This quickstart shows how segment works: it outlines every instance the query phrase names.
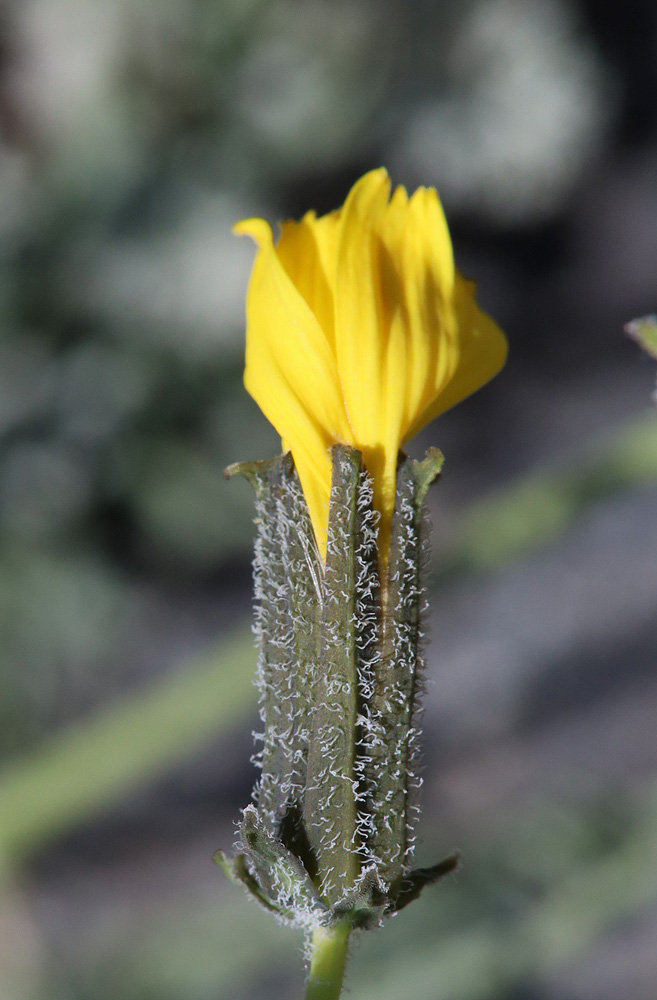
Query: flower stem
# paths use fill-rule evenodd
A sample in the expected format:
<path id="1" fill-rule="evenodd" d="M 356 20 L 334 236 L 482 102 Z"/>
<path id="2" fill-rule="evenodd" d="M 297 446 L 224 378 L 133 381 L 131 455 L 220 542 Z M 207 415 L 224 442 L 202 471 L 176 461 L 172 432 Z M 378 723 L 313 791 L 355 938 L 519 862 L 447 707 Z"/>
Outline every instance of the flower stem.
<path id="1" fill-rule="evenodd" d="M 338 1000 L 341 992 L 346 960 L 348 940 L 351 929 L 350 922 L 344 921 L 329 928 L 319 927 L 313 932 L 311 947 L 311 963 L 306 1000 Z"/>

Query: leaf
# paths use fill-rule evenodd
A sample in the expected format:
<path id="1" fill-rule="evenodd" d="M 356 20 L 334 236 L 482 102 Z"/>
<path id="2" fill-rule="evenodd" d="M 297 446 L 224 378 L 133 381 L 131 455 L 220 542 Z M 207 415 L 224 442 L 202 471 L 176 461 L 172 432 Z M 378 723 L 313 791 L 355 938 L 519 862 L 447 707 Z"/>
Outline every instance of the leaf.
<path id="1" fill-rule="evenodd" d="M 459 853 L 454 853 L 435 865 L 430 867 L 413 869 L 400 880 L 398 890 L 389 908 L 390 913 L 398 912 L 411 902 L 418 898 L 424 888 L 459 869 L 460 857 Z"/>
<path id="2" fill-rule="evenodd" d="M 624 326 L 624 331 L 654 358 L 657 359 L 657 315 L 649 315 L 632 320 Z"/>

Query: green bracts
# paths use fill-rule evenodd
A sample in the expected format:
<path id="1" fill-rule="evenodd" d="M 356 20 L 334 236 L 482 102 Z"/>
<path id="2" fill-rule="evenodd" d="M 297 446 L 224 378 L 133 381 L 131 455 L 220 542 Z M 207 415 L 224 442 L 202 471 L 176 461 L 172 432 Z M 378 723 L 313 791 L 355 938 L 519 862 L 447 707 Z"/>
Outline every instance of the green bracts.
<path id="1" fill-rule="evenodd" d="M 395 508 L 387 564 L 381 559 L 377 544 L 378 515 L 372 508 L 372 484 L 357 450 L 340 445 L 334 447 L 326 564 L 321 560 L 303 495 L 290 454 L 271 461 L 231 466 L 227 475 L 245 475 L 255 488 L 257 536 L 255 554 L 256 632 L 260 649 L 258 677 L 263 746 L 256 759 L 262 770 L 252 804 L 243 813 L 240 853 L 232 860 L 219 851 L 216 857 L 229 875 L 282 920 L 308 930 L 346 920 L 354 927 L 378 926 L 383 916 L 406 905 L 428 884 L 457 867 L 456 855 L 431 868 L 413 869 L 413 832 L 418 812 L 418 714 L 421 685 L 422 616 L 426 599 L 422 574 L 427 542 L 423 502 L 430 485 L 439 475 L 444 458 L 432 449 L 422 463 L 400 455 Z"/>

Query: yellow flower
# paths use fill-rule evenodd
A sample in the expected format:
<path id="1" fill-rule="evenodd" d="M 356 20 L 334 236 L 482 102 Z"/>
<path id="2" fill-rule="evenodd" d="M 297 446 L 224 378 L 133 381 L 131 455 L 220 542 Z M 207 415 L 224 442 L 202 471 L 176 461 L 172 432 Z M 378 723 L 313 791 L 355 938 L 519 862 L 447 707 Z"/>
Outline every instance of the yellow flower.
<path id="1" fill-rule="evenodd" d="M 436 190 L 421 187 L 409 198 L 404 187 L 397 187 L 390 198 L 390 181 L 384 168 L 368 172 L 353 186 L 342 208 L 319 218 L 309 211 L 300 222 L 285 221 L 276 246 L 268 222 L 251 218 L 235 225 L 235 232 L 252 236 L 259 246 L 247 298 L 246 388 L 282 437 L 284 450 L 291 450 L 304 492 L 321 554 L 325 559 L 331 474 L 331 446 L 339 442 L 358 448 L 374 483 L 374 504 L 381 514 L 380 547 L 385 562 L 395 497 L 396 469 L 400 447 L 431 420 L 486 383 L 504 364 L 507 348 L 505 336 L 491 318 L 476 305 L 474 286 L 455 269 L 449 232 Z"/>

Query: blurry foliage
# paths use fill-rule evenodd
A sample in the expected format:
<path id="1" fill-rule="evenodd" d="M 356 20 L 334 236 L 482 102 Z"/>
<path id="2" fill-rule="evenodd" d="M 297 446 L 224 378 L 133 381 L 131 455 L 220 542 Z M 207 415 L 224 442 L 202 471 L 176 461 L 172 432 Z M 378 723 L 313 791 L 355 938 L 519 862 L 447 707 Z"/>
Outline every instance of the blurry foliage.
<path id="1" fill-rule="evenodd" d="M 567 529 L 580 511 L 605 497 L 652 482 L 657 474 L 657 424 L 652 413 L 618 430 L 614 437 L 590 441 L 586 454 L 573 454 L 547 469 L 539 469 L 502 489 L 497 496 L 487 496 L 471 505 L 464 513 L 448 553 L 441 553 L 439 570 L 446 574 L 454 570 L 494 568 L 521 556 L 525 551 L 557 537 Z"/>
<path id="2" fill-rule="evenodd" d="M 255 653 L 251 635 L 246 633 L 209 651 L 159 683 L 103 709 L 90 718 L 67 727 L 23 756 L 6 764 L 0 776 L 0 871 L 7 862 L 18 866 L 32 852 L 97 815 L 111 802 L 161 776 L 167 769 L 204 746 L 209 739 L 227 729 L 252 706 Z"/>
<path id="3" fill-rule="evenodd" d="M 451 23 L 439 63 L 444 87 L 420 94 L 403 125 L 403 137 L 392 163 L 403 170 L 438 183 L 448 208 L 475 211 L 499 222 L 524 225 L 549 218 L 593 161 L 611 121 L 616 102 L 615 90 L 590 42 L 578 32 L 577 5 L 549 0 L 489 0 L 463 4 Z M 444 5 L 454 13 L 458 5 Z"/>
<path id="4" fill-rule="evenodd" d="M 271 456 L 279 443 L 241 386 L 244 294 L 253 248 L 229 234 L 237 218 L 333 208 L 361 169 L 385 162 L 400 182 L 437 184 L 446 203 L 491 239 L 552 222 L 588 188 L 623 101 L 622 79 L 611 74 L 581 17 L 587 6 L 558 0 L 483 0 L 442 3 L 418 0 L 9 0 L 0 19 L 0 754 L 7 761 L 1 784 L 3 849 L 17 860 L 167 767 L 242 714 L 250 691 L 251 645 L 240 633 L 224 655 L 189 659 L 219 633 L 218 615 L 192 615 L 181 640 L 169 621 L 224 582 L 224 622 L 250 613 L 232 569 L 250 548 L 252 505 L 247 488 L 223 483 L 222 468 L 231 461 Z M 654 896 L 655 811 L 650 804 L 611 798 L 592 803 L 537 802 L 529 815 L 505 817 L 463 841 L 468 866 L 462 876 L 363 944 L 353 963 L 352 994 L 386 1000 L 413 982 L 413 997 L 435 1000 L 437 977 L 450 1000 L 510 994 L 539 981 L 545 954 L 556 964 Z M 88 957 L 44 943 L 12 893 L 0 920 L 0 946 L 25 957 L 25 981 L 0 978 L 9 1000 L 209 1000 L 289 993 L 290 975 L 302 976 L 286 934 L 231 892 L 221 895 L 217 871 L 211 897 L 116 917 L 112 933 Z M 654 476 L 653 426 L 631 427 L 576 468 L 553 468 L 470 510 L 443 570 L 493 568 L 563 531 L 583 505 Z M 642 94 L 652 65 L 642 18 L 641 59 L 622 58 L 641 69 Z M 510 317 L 522 291 L 517 284 L 492 289 Z M 134 685 L 153 672 L 157 682 L 135 695 Z M 266 969 L 254 966 L 253 934 Z M 555 328 L 555 354 L 568 346 Z"/>

